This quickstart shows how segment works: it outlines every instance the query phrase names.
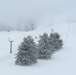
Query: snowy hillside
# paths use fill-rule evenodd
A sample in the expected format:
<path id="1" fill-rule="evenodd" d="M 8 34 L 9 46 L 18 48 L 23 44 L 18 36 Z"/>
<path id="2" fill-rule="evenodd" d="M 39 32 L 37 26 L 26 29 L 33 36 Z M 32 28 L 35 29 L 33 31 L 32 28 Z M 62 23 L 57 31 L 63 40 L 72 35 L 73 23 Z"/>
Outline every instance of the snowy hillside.
<path id="1" fill-rule="evenodd" d="M 47 28 L 47 26 L 41 27 L 43 28 L 39 27 L 36 30 L 28 32 L 14 32 L 16 31 L 10 32 L 0 32 L 0 74 L 3 75 L 76 75 L 76 59 L 75 61 L 76 57 L 76 49 L 75 45 L 76 41 L 76 23 L 64 23 L 62 24 L 50 26 L 49 24 Z M 38 59 L 38 63 L 34 65 L 27 66 L 23 66 L 15 65 L 15 55 L 17 52 L 18 45 L 22 42 L 23 38 L 27 36 L 28 35 L 34 36 L 33 37 L 37 43 L 38 37 L 39 35 L 44 33 L 45 32 L 49 34 L 51 31 L 51 29 L 54 29 L 54 31 L 59 32 L 64 42 L 64 45 L 62 49 L 58 52 L 57 52 L 53 55 L 51 59 L 47 60 L 42 60 Z M 10 54 L 9 42 L 9 38 L 13 38 L 14 39 L 13 46 L 13 52 L 14 53 Z M 37 37 L 37 39 L 34 38 Z"/>

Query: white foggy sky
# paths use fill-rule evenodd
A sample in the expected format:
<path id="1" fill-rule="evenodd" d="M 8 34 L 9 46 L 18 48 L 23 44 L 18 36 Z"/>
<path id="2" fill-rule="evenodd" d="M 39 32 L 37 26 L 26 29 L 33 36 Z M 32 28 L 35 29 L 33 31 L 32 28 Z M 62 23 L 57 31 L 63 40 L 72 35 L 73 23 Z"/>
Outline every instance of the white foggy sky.
<path id="1" fill-rule="evenodd" d="M 67 20 L 65 21 L 70 20 L 68 21 L 75 20 L 76 22 L 76 0 L 0 0 L 0 23 L 3 23 L 9 25 L 16 25 L 19 21 L 21 19 L 27 18 L 27 17 L 36 19 L 44 20 L 44 21 L 48 19 L 52 21 L 60 21 L 60 20 L 64 21 Z"/>

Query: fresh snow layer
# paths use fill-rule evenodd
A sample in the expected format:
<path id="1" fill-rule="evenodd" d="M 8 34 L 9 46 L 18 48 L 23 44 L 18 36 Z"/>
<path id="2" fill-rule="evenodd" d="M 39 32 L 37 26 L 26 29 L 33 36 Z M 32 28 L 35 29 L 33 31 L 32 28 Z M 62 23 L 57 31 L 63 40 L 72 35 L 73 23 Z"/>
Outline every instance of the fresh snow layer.
<path id="1" fill-rule="evenodd" d="M 65 23 L 63 24 L 57 25 L 45 27 L 46 28 L 37 28 L 36 30 L 28 32 L 22 32 L 24 31 L 20 32 L 15 31 L 11 32 L 0 32 L 0 75 L 76 75 L 76 59 L 75 61 L 76 57 L 76 43 L 75 45 L 76 41 L 76 27 L 75 23 L 69 24 Z M 45 32 L 49 34 L 51 31 L 51 29 L 54 29 L 54 31 L 60 33 L 61 37 L 62 38 L 64 42 L 64 46 L 63 47 L 60 51 L 55 53 L 52 57 L 53 58 L 51 58 L 47 60 L 42 60 L 38 59 L 38 63 L 34 64 L 35 65 L 25 66 L 15 65 L 15 55 L 17 52 L 18 45 L 22 42 L 23 38 L 29 35 L 34 36 L 32 37 L 36 40 L 34 41 L 37 42 L 39 38 L 39 35 L 44 33 Z M 14 53 L 10 54 L 10 50 L 9 46 L 10 48 L 9 38 L 12 38 L 14 40 L 13 45 L 13 52 Z M 34 38 L 37 37 L 37 39 Z"/>

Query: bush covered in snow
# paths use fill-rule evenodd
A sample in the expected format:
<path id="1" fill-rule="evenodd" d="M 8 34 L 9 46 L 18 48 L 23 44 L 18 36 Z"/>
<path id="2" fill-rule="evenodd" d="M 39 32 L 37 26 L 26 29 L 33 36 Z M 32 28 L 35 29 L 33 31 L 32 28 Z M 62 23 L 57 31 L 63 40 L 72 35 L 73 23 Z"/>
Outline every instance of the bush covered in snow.
<path id="1" fill-rule="evenodd" d="M 60 49 L 62 48 L 63 44 L 63 42 L 61 38 L 60 40 L 60 35 L 57 33 L 50 33 L 50 35 L 49 37 L 47 33 L 45 33 L 41 36 L 40 37 L 40 38 L 38 42 L 38 44 L 39 56 L 37 57 L 42 58 L 50 58 L 52 55 L 54 53 Z"/>
<path id="2" fill-rule="evenodd" d="M 52 50 L 50 43 L 49 45 L 48 38 L 49 38 L 47 33 L 45 33 L 41 36 L 40 37 L 40 38 L 38 42 L 39 42 L 38 45 L 39 54 L 38 58 L 42 59 L 42 58 L 46 59 L 44 58 L 50 58 L 51 54 L 51 50 Z"/>
<path id="3" fill-rule="evenodd" d="M 22 43 L 19 45 L 18 50 L 19 50 L 17 54 L 15 63 L 19 65 L 28 65 L 37 63 L 37 56 L 36 43 L 35 43 L 33 38 L 31 36 L 27 36 L 29 37 L 24 38 Z"/>
<path id="4" fill-rule="evenodd" d="M 53 53 L 56 51 L 57 51 L 62 48 L 63 44 L 63 40 L 61 38 L 60 40 L 60 35 L 56 32 L 54 33 L 50 33 L 49 39 L 47 40 L 49 40 L 49 44 L 54 48 Z"/>

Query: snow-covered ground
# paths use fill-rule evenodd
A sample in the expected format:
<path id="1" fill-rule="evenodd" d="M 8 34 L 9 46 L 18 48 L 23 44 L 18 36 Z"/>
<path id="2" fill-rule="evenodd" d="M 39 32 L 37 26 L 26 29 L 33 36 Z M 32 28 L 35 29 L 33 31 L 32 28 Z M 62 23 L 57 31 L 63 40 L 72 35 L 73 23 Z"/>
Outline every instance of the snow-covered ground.
<path id="1" fill-rule="evenodd" d="M 76 23 L 72 23 L 68 24 L 69 23 L 63 23 L 65 24 L 61 24 L 52 26 L 48 26 L 47 28 L 47 26 L 40 28 L 39 26 L 36 30 L 28 32 L 22 32 L 24 31 L 20 32 L 15 31 L 11 32 L 0 32 L 0 75 L 76 75 L 76 70 L 75 72 L 76 68 L 76 25 L 75 25 Z M 33 65 L 27 66 L 23 66 L 15 65 L 15 55 L 17 52 L 18 45 L 20 44 L 24 37 L 29 36 L 27 35 L 32 35 L 34 39 L 36 37 L 38 38 L 34 40 L 36 41 L 37 43 L 37 41 L 39 37 L 38 37 L 39 35 L 44 33 L 45 32 L 49 34 L 50 33 L 52 28 L 55 30 L 53 31 L 59 32 L 64 42 L 64 46 L 63 47 L 60 51 L 55 53 L 52 57 L 51 59 L 47 60 L 39 60 L 38 58 L 38 63 Z M 14 39 L 13 46 L 13 52 L 14 53 L 10 54 L 10 50 L 9 46 L 10 48 L 9 38 L 13 38 Z"/>

